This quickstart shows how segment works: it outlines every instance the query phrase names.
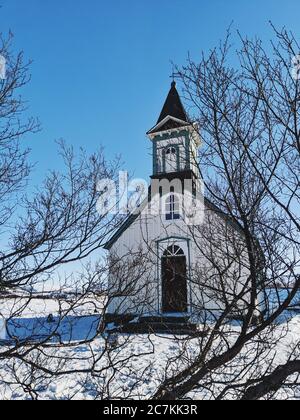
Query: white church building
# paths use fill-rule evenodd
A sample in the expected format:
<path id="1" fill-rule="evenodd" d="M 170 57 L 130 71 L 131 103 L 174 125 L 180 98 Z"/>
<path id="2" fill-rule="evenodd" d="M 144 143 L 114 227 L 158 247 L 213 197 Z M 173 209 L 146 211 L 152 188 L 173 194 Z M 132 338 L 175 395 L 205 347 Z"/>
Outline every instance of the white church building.
<path id="1" fill-rule="evenodd" d="M 245 245 L 240 227 L 204 197 L 198 162 L 198 157 L 201 152 L 201 139 L 198 125 L 189 121 L 176 87 L 174 81 L 156 125 L 147 134 L 152 145 L 153 155 L 153 169 L 148 196 L 135 212 L 130 214 L 108 241 L 105 247 L 110 253 L 111 265 L 109 280 L 109 300 L 107 312 L 108 319 L 124 317 L 129 320 L 135 317 L 192 317 L 204 311 L 218 313 L 227 309 L 230 312 L 241 311 L 249 293 L 249 270 L 245 253 Z M 237 295 L 242 297 L 239 302 Z"/>

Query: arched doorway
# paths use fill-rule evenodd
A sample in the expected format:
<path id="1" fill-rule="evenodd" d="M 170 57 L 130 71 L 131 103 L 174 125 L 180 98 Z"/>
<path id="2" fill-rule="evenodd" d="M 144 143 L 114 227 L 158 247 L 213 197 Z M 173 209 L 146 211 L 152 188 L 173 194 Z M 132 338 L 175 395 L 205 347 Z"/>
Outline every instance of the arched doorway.
<path id="1" fill-rule="evenodd" d="M 172 245 L 165 251 L 162 257 L 162 313 L 186 313 L 188 308 L 187 289 L 187 280 L 186 276 L 187 272 L 187 264 L 186 257 L 182 249 L 176 245 Z"/>

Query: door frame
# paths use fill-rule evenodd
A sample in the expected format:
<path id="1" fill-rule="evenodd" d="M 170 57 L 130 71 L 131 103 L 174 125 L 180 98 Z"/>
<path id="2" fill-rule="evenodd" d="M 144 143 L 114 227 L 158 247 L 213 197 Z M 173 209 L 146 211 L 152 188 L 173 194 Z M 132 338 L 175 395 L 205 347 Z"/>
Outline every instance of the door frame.
<path id="1" fill-rule="evenodd" d="M 182 237 L 172 236 L 156 241 L 157 251 L 157 274 L 156 272 L 157 280 L 157 312 L 160 316 L 164 314 L 162 304 L 162 256 L 165 251 L 169 246 L 174 245 L 180 247 L 183 251 L 186 258 L 187 280 L 187 311 L 185 314 L 190 315 L 192 314 L 192 291 L 190 279 L 191 277 L 191 239 L 186 237 Z M 179 312 L 173 314 L 180 314 L 184 315 L 184 313 Z"/>
<path id="2" fill-rule="evenodd" d="M 163 255 L 161 261 L 162 271 L 161 275 L 162 281 L 162 312 L 165 314 L 175 314 L 179 313 L 186 314 L 188 309 L 188 301 L 187 262 L 187 258 L 182 249 L 178 248 L 183 252 L 179 255 L 169 255 L 171 256 Z M 170 282 L 170 271 L 172 271 L 171 276 L 175 282 L 178 278 L 178 289 L 176 291 L 172 284 L 172 279 Z M 176 303 L 172 302 L 178 297 L 177 310 L 176 309 Z M 179 283 L 181 287 L 179 291 Z M 174 286 L 177 286 L 175 283 Z"/>

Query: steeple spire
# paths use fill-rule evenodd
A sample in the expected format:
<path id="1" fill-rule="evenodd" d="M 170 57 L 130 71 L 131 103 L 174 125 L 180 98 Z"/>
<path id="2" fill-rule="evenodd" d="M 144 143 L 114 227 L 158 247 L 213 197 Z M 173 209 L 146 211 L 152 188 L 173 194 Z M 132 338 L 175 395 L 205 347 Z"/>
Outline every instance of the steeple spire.
<path id="1" fill-rule="evenodd" d="M 168 95 L 158 120 L 157 123 L 158 124 L 162 121 L 168 116 L 170 116 L 178 119 L 188 123 L 188 119 L 184 108 L 181 101 L 180 97 L 176 88 L 176 83 L 174 80 L 171 85 L 171 88 Z"/>

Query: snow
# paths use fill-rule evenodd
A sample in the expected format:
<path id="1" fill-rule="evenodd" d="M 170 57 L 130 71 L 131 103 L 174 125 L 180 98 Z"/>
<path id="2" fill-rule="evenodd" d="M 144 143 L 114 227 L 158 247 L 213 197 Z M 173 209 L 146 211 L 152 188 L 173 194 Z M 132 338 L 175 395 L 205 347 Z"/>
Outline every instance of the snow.
<path id="1" fill-rule="evenodd" d="M 26 357 L 28 362 L 38 360 L 39 365 L 55 373 L 58 369 L 61 375 L 53 376 L 50 372 L 37 370 L 20 360 L 4 358 L 1 361 L 1 354 L 9 348 L 3 344 L 0 348 L 0 398 L 17 400 L 36 398 L 46 400 L 61 399 L 88 400 L 108 398 L 146 399 L 152 396 L 166 374 L 184 367 L 187 360 L 192 360 L 199 352 L 199 340 L 177 340 L 171 335 L 119 335 L 110 340 L 104 335 L 99 333 L 98 327 L 101 320 L 100 315 L 94 314 L 94 305 L 88 299 L 83 307 L 79 306 L 70 314 L 63 316 L 58 310 L 57 302 L 35 302 L 34 313 L 44 312 L 44 316 L 30 316 L 30 311 L 22 311 L 27 316 L 8 319 L 8 333 L 11 338 L 17 336 L 19 340 L 29 339 L 37 342 L 43 339 L 47 334 L 51 334 L 50 345 L 41 352 L 35 350 Z M 275 348 L 266 350 L 266 356 L 262 357 L 260 368 L 262 370 L 271 364 L 275 367 L 287 361 L 292 348 L 297 348 L 300 338 L 300 314 L 289 311 L 277 321 L 270 335 Z M 278 399 L 300 399 L 300 387 L 293 390 L 282 389 L 277 395 Z M 200 389 L 187 396 L 196 399 L 213 399 L 211 391 Z M 228 325 L 228 329 L 233 335 L 233 341 L 240 330 L 240 324 L 236 322 Z M 229 366 L 220 371 L 218 379 L 231 375 L 236 367 Z M 250 343 L 240 358 L 245 361 L 251 355 L 251 346 L 255 347 L 256 343 Z M 178 361 L 169 363 L 171 358 L 175 359 L 179 354 L 185 354 Z M 48 320 L 48 313 L 54 313 L 53 319 Z M 111 369 L 110 361 L 114 361 L 115 369 Z M 24 385 L 28 380 L 31 384 L 29 388 Z M 88 343 L 83 344 L 83 340 L 92 340 Z M 109 353 L 106 351 L 109 343 Z M 61 346 L 62 341 L 66 344 Z M 97 302 L 100 309 L 101 304 Z"/>
<path id="2" fill-rule="evenodd" d="M 79 370 L 89 368 L 96 362 L 95 370 L 98 374 L 78 373 L 56 377 L 31 373 L 33 382 L 33 387 L 39 399 L 78 399 L 92 400 L 96 398 L 105 398 L 109 396 L 108 391 L 115 398 L 121 398 L 129 395 L 133 398 L 148 398 L 154 393 L 164 375 L 166 364 L 170 358 L 179 354 L 182 349 L 182 342 L 174 340 L 172 336 L 159 336 L 153 335 L 147 336 L 139 335 L 128 337 L 124 335 L 119 337 L 119 348 L 112 350 L 110 356 L 114 361 L 119 363 L 119 367 L 114 372 L 109 368 L 108 357 L 102 356 L 105 343 L 104 338 L 99 337 L 90 344 L 76 346 L 69 348 L 60 348 L 48 352 L 48 356 L 55 358 L 51 361 L 53 369 L 57 358 L 64 361 L 63 370 L 75 368 Z M 30 395 L 26 394 L 21 386 L 14 383 L 12 364 L 6 362 L 1 364 L 0 375 L 0 397 L 6 399 L 19 399 L 30 398 Z M 283 363 L 287 360 L 289 347 L 300 338 L 300 317 L 295 317 L 290 322 L 288 332 L 277 346 L 274 364 Z M 201 390 L 189 395 L 194 399 L 212 398 L 206 391 Z M 197 339 L 189 343 L 189 353 L 191 357 L 197 353 Z M 21 377 L 21 371 L 26 378 L 30 370 L 23 367 L 17 369 L 19 377 Z M 134 355 L 123 367 L 121 362 L 130 355 Z M 281 337 L 285 325 L 280 325 L 277 334 Z M 281 397 L 286 399 L 286 393 Z"/>
<path id="3" fill-rule="evenodd" d="M 19 341 L 42 342 L 46 339 L 52 343 L 59 342 L 68 343 L 89 340 L 91 340 L 96 337 L 99 324 L 101 320 L 101 316 L 85 316 L 81 317 L 69 316 L 64 317 L 55 317 L 50 322 L 45 318 L 28 318 L 10 319 L 7 323 L 7 330 L 6 339 L 14 341 L 15 339 Z"/>
<path id="4" fill-rule="evenodd" d="M 56 314 L 81 315 L 89 315 L 95 313 L 101 313 L 104 305 L 104 298 L 99 298 L 97 299 L 93 296 L 87 296 L 84 298 L 79 298 L 77 303 L 76 298 L 64 299 L 46 299 L 34 298 L 31 296 L 22 296 L 19 298 L 10 298 L 12 299 L 4 298 L 0 299 L 0 316 L 6 319 L 20 317 L 24 318 L 41 317 L 46 317 L 51 314 L 56 315 Z"/>
<path id="5" fill-rule="evenodd" d="M 273 310 L 277 308 L 279 304 L 282 304 L 287 297 L 288 297 L 291 290 L 287 288 L 276 288 L 278 289 L 272 288 L 274 289 L 266 289 L 266 291 L 265 291 L 268 304 L 271 310 Z M 292 301 L 290 305 L 291 308 L 296 308 L 300 309 L 300 291 L 298 291 Z"/>
<path id="6" fill-rule="evenodd" d="M 80 345 L 68 348 L 59 348 L 48 351 L 48 355 L 45 359 L 45 366 L 49 366 L 49 359 L 54 370 L 57 359 L 65 361 L 61 370 L 75 369 L 79 370 L 88 369 L 96 362 L 95 370 L 99 373 L 95 375 L 83 373 L 76 373 L 54 377 L 31 372 L 34 388 L 39 399 L 82 399 L 89 400 L 108 397 L 108 389 L 113 398 L 121 398 L 129 394 L 132 398 L 146 398 L 152 396 L 164 375 L 165 368 L 170 356 L 174 357 L 180 353 L 182 346 L 180 341 L 175 341 L 171 335 L 159 336 L 154 335 L 146 336 L 142 335 L 130 336 L 120 335 L 119 340 L 119 348 L 112 350 L 110 356 L 114 361 L 120 364 L 114 373 L 110 368 L 107 357 L 102 355 L 105 345 L 104 337 L 99 337 L 90 344 Z M 22 399 L 30 397 L 21 386 L 14 383 L 13 364 L 8 362 L 2 362 L 0 372 L 0 397 L 6 399 Z M 289 346 L 300 339 L 300 317 L 294 317 L 289 324 L 289 331 L 277 346 L 274 364 L 287 361 Z M 189 343 L 189 352 L 190 356 L 197 354 L 197 339 Z M 27 377 L 30 369 L 23 366 L 17 369 L 19 377 Z M 190 395 L 193 399 L 212 398 L 202 391 Z M 287 325 L 281 325 L 278 329 L 278 337 L 282 335 L 282 331 Z M 126 362 L 126 367 L 122 367 L 122 360 L 134 355 L 131 359 Z M 80 330 L 82 325 L 78 324 Z"/>

